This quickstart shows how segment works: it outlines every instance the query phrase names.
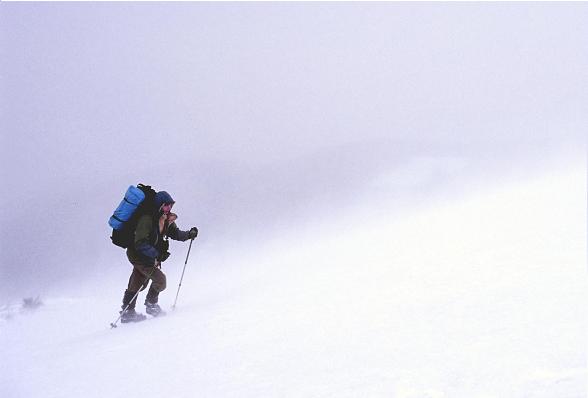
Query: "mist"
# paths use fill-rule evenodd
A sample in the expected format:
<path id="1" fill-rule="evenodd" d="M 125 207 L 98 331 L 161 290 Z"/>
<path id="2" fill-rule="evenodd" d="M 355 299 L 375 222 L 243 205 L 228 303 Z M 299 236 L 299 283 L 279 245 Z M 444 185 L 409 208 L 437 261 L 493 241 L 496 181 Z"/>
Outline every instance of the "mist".
<path id="1" fill-rule="evenodd" d="M 1 231 L 0 296 L 6 299 L 59 292 L 83 282 L 98 281 L 103 275 L 128 266 L 123 252 L 110 243 L 107 221 L 129 185 L 141 182 L 169 192 L 177 202 L 178 224 L 182 229 L 199 226 L 198 251 L 210 259 L 229 251 L 256 252 L 267 240 L 336 219 L 344 219 L 352 209 L 369 212 L 375 202 L 386 202 L 399 213 L 410 207 L 452 200 L 487 187 L 526 179 L 556 166 L 568 158 L 585 159 L 588 49 L 587 7 L 583 4 L 303 3 L 140 3 L 16 4 L 0 4 L 0 123 L 3 145 L 1 174 L 6 225 Z"/>

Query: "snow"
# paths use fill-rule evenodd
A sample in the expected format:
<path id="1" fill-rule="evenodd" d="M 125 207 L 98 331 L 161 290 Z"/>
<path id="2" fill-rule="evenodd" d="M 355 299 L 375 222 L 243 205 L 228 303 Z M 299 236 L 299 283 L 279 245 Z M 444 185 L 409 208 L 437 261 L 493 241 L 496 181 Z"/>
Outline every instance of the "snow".
<path id="1" fill-rule="evenodd" d="M 176 310 L 168 316 L 110 330 L 130 268 L 63 292 L 61 297 L 43 297 L 44 306 L 0 321 L 0 396 L 4 398 L 29 397 L 249 397 L 542 398 L 580 398 L 586 395 L 586 171 L 583 162 L 525 179 L 494 184 L 450 200 L 434 200 L 399 213 L 386 200 L 367 202 L 275 235 L 273 239 L 252 243 L 248 250 L 236 249 L 222 253 L 204 252 L 195 240 Z M 168 290 L 162 294 L 161 303 L 167 310 L 173 303 L 188 246 L 176 243 L 172 259 L 163 266 L 168 276 Z"/>
<path id="2" fill-rule="evenodd" d="M 331 6 L 312 2 L 195 4 L 19 4 L 0 2 L 0 118 L 3 227 L 0 236 L 0 398 L 195 397 L 586 398 L 586 153 L 587 99 L 586 4 L 422 4 L 366 2 Z M 181 227 L 199 226 L 201 234 L 193 246 L 176 312 L 164 318 L 111 329 L 131 269 L 122 250 L 110 244 L 107 221 L 128 186 L 142 182 L 173 194 Z M 163 265 L 169 281 L 160 303 L 170 309 L 189 245 L 172 241 L 171 258 Z M 43 306 L 23 310 L 21 300 L 39 295 Z"/>

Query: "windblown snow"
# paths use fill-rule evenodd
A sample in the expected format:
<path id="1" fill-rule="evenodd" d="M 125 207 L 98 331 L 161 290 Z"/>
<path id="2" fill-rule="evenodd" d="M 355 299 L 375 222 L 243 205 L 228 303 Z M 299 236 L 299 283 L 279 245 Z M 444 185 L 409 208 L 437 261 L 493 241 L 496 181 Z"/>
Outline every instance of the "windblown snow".
<path id="1" fill-rule="evenodd" d="M 121 266 L 119 272 L 57 297 L 46 297 L 41 308 L 0 322 L 0 394 L 3 398 L 126 397 L 249 397 L 542 398 L 580 398 L 586 395 L 586 177 L 584 164 L 521 181 L 490 186 L 454 200 L 436 201 L 398 213 L 383 202 L 350 208 L 333 219 L 319 219 L 243 249 L 220 253 L 203 251 L 195 240 L 176 310 L 166 317 L 109 329 L 109 323 L 115 319 L 129 268 Z M 175 242 L 173 260 L 164 264 L 170 286 L 160 300 L 168 311 L 175 296 L 187 247 Z"/>

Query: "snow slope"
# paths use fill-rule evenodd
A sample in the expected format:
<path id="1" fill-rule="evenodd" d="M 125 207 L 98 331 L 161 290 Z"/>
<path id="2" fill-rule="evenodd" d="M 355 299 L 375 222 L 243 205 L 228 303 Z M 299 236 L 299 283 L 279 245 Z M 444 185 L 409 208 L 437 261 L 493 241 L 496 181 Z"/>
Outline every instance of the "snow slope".
<path id="1" fill-rule="evenodd" d="M 67 397 L 282 397 L 515 398 L 578 398 L 586 396 L 586 176 L 584 163 L 529 180 L 489 187 L 457 200 L 432 203 L 399 215 L 382 203 L 369 203 L 334 217 L 285 232 L 244 252 L 206 253 L 194 244 L 177 310 L 171 316 L 109 330 L 108 323 L 114 320 L 128 268 L 58 297 L 46 297 L 41 309 L 0 322 L 0 396 L 4 398 Z M 165 264 L 170 286 L 161 299 L 164 308 L 172 304 L 187 247 L 175 245 L 173 262 Z"/>

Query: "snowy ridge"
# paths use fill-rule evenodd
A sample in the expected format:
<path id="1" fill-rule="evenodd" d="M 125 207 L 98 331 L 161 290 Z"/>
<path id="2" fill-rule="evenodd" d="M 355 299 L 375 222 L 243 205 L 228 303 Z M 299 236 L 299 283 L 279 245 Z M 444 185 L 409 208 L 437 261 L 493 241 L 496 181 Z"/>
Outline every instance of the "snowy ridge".
<path id="1" fill-rule="evenodd" d="M 582 167 L 526 182 L 477 193 L 457 202 L 438 204 L 404 215 L 361 209 L 338 220 L 324 220 L 301 231 L 287 232 L 247 253 L 227 253 L 222 257 L 200 252 L 195 244 L 177 310 L 165 318 L 109 329 L 108 325 L 116 316 L 121 281 L 100 281 L 85 295 L 46 299 L 39 310 L 1 324 L 3 364 L 0 374 L 1 397 L 367 397 L 428 398 L 466 397 L 489 398 L 581 398 L 586 394 L 586 291 L 585 253 L 586 231 L 577 219 L 586 219 L 586 176 Z M 174 298 L 185 248 L 178 246 L 174 264 L 166 264 L 170 289 L 162 295 L 162 306 L 169 308 Z"/>

